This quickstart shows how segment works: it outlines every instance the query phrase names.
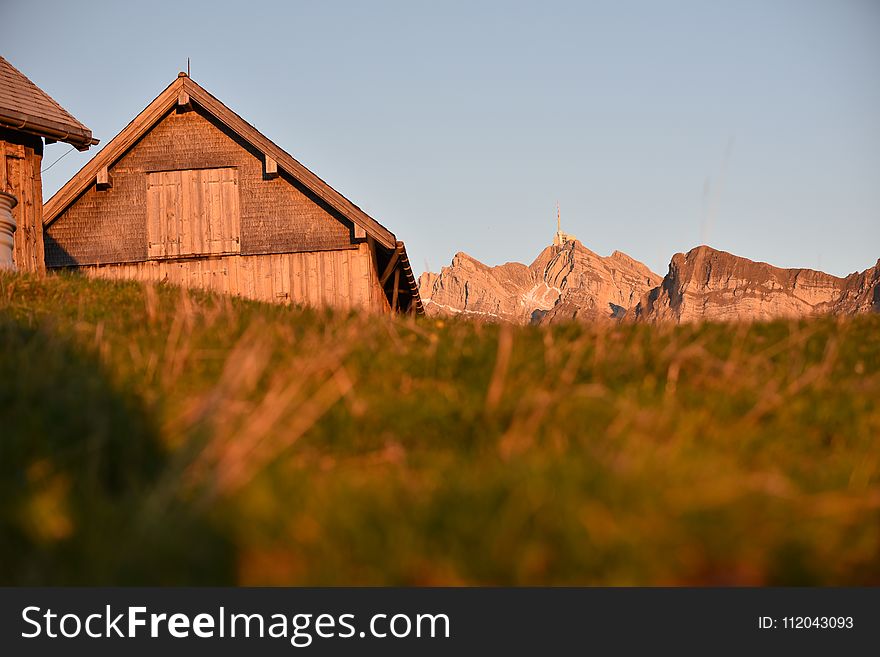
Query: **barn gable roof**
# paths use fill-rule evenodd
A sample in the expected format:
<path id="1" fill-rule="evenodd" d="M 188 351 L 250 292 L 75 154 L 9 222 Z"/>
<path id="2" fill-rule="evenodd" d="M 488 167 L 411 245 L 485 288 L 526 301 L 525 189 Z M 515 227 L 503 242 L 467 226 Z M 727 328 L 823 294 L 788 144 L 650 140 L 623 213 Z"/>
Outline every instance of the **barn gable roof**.
<path id="1" fill-rule="evenodd" d="M 344 217 L 352 222 L 385 248 L 395 250 L 401 245 L 391 232 L 261 133 L 254 127 L 182 72 L 174 81 L 117 135 L 44 205 L 44 227 L 48 226 L 94 182 L 99 171 L 114 164 L 171 110 L 178 105 L 195 104 L 272 161 Z"/>
<path id="2" fill-rule="evenodd" d="M 80 150 L 85 150 L 99 142 L 92 137 L 92 131 L 75 118 L 59 104 L 4 58 L 0 55 L 0 127 L 3 127 L 71 144 Z"/>

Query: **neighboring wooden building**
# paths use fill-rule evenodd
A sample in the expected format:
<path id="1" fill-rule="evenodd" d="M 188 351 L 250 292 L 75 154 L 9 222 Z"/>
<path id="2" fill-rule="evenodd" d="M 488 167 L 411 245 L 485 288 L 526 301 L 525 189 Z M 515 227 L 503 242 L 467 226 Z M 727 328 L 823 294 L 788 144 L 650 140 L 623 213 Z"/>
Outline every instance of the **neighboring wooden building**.
<path id="1" fill-rule="evenodd" d="M 403 242 L 189 78 L 183 73 L 114 138 L 45 205 L 45 259 L 48 268 L 74 268 L 93 276 L 168 282 L 224 292 L 260 300 L 310 305 L 420 313 L 424 312 Z"/>
<path id="2" fill-rule="evenodd" d="M 0 193 L 5 195 L 3 206 L 13 205 L 11 212 L 15 224 L 13 257 L 16 268 L 23 271 L 44 271 L 43 218 L 41 167 L 44 137 L 47 144 L 59 141 L 71 144 L 80 150 L 86 150 L 91 145 L 99 143 L 89 130 L 4 58 L 0 56 Z M 0 223 L 6 225 L 4 218 L 0 217 Z"/>

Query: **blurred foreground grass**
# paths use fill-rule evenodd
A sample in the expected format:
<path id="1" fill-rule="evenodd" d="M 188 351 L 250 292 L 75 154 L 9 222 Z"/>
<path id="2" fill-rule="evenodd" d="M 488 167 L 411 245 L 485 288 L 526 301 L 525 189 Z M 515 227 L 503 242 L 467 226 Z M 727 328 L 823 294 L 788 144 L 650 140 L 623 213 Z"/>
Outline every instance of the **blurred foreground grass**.
<path id="1" fill-rule="evenodd" d="M 92 281 L 70 275 L 35 278 L 0 275 L 0 584 L 579 584 L 594 585 L 729 584 L 880 584 L 880 316 L 744 325 L 511 327 L 312 312 L 185 292 L 174 288 Z"/>

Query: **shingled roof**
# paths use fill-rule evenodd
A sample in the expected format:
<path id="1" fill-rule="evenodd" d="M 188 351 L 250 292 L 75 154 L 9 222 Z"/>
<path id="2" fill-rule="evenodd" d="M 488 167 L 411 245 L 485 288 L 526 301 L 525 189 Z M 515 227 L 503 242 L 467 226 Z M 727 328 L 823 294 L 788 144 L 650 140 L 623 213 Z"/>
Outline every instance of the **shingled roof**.
<path id="1" fill-rule="evenodd" d="M 80 150 L 86 150 L 89 146 L 99 143 L 92 136 L 91 130 L 80 122 L 4 58 L 0 55 L 0 126 L 71 144 Z"/>

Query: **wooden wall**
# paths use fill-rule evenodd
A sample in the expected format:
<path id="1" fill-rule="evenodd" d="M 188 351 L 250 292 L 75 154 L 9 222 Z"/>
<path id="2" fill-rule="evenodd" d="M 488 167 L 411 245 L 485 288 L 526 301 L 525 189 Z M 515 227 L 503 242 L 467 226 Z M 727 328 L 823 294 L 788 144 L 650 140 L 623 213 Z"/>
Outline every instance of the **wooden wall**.
<path id="1" fill-rule="evenodd" d="M 42 199 L 41 168 L 43 149 L 41 138 L 0 129 L 0 188 L 16 197 L 18 202 L 12 213 L 17 225 L 14 237 L 14 261 L 18 271 L 39 272 L 45 271 L 43 230 L 42 219 Z"/>
<path id="2" fill-rule="evenodd" d="M 274 179 L 264 174 L 263 156 L 197 109 L 181 113 L 172 110 L 108 170 L 113 184 L 109 189 L 99 190 L 93 185 L 69 206 L 46 230 L 46 264 L 51 267 L 147 261 L 147 176 L 149 172 L 233 167 L 237 169 L 241 218 L 241 254 L 254 254 L 319 251 L 354 247 L 353 226 L 283 172 Z"/>
<path id="3" fill-rule="evenodd" d="M 307 252 L 263 255 L 233 255 L 178 259 L 153 260 L 135 263 L 83 266 L 75 270 L 91 277 L 161 282 L 237 295 L 256 300 L 323 308 L 364 309 L 379 312 L 391 312 L 387 298 L 379 284 L 375 266 L 368 245 L 364 243 L 351 250 Z"/>

